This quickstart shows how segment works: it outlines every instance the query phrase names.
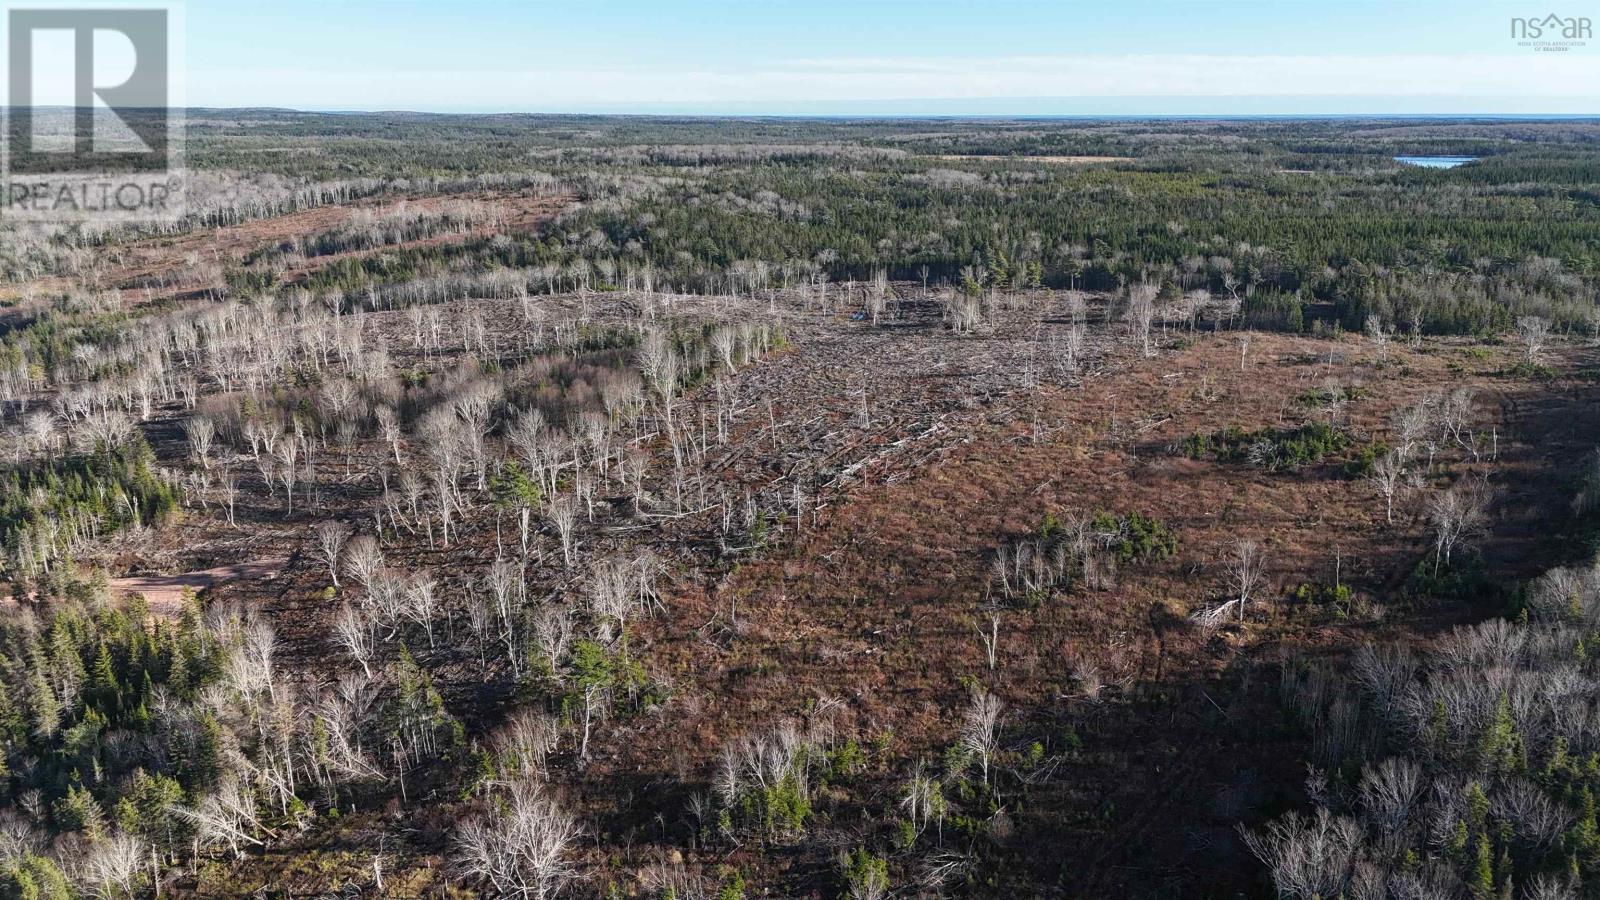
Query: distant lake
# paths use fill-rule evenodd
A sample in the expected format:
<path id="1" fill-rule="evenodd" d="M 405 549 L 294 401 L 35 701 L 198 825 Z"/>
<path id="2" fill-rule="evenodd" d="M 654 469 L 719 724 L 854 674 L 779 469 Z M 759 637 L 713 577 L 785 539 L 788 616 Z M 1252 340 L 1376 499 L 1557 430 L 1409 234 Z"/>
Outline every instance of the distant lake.
<path id="1" fill-rule="evenodd" d="M 1396 156 L 1395 160 L 1404 164 L 1432 168 L 1440 168 L 1445 169 L 1454 168 L 1477 159 L 1477 157 L 1463 156 Z"/>

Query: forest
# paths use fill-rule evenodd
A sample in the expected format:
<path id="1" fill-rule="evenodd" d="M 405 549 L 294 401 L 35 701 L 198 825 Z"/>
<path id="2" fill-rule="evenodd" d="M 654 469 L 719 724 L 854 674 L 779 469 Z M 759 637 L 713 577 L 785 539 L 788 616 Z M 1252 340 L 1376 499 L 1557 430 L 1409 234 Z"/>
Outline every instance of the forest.
<path id="1" fill-rule="evenodd" d="M 1594 119 L 829 119 L 379 114 L 191 110 L 187 215 L 166 225 L 0 225 L 0 898 L 297 896 L 705 898 L 810 897 L 1584 898 L 1600 896 L 1600 130 Z M 1407 166 L 1398 156 L 1470 156 L 1456 168 Z"/>

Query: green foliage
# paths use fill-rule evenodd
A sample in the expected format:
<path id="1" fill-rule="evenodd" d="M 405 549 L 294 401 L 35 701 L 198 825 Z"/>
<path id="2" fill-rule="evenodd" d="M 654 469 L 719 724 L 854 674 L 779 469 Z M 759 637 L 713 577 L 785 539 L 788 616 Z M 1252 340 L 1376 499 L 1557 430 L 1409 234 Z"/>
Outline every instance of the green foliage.
<path id="1" fill-rule="evenodd" d="M 398 660 L 393 668 L 395 687 L 393 699 L 386 705 L 386 730 L 392 743 L 412 762 L 420 762 L 457 749 L 465 743 L 461 724 L 446 710 L 441 696 L 434 686 L 430 675 L 417 665 L 406 647 L 402 644 Z"/>
<path id="2" fill-rule="evenodd" d="M 1179 547 L 1179 541 L 1175 533 L 1164 523 L 1135 511 L 1123 514 L 1101 511 L 1095 514 L 1091 522 L 1092 529 L 1103 538 L 1106 547 L 1120 563 L 1146 563 L 1160 561 L 1175 555 Z"/>
<path id="3" fill-rule="evenodd" d="M 504 509 L 537 509 L 543 498 L 543 491 L 539 484 L 525 472 L 520 464 L 514 460 L 507 460 L 500 470 L 491 477 L 490 490 L 497 507 Z"/>
<path id="4" fill-rule="evenodd" d="M 1349 446 L 1349 438 L 1344 432 L 1324 423 L 1310 423 L 1289 429 L 1268 428 L 1249 432 L 1237 426 L 1230 426 L 1215 432 L 1193 434 L 1181 442 L 1180 449 L 1186 455 L 1195 459 L 1213 458 L 1227 462 L 1247 462 L 1271 470 L 1298 468 L 1342 452 Z"/>
<path id="5" fill-rule="evenodd" d="M 168 854 L 179 849 L 192 833 L 192 825 L 172 812 L 172 807 L 186 800 L 184 788 L 176 779 L 159 773 L 151 774 L 141 769 L 135 773 L 131 783 L 117 803 L 116 818 L 118 825 L 126 832 L 139 835 Z"/>
<path id="6" fill-rule="evenodd" d="M 765 508 L 758 508 L 755 516 L 749 527 L 749 532 L 745 544 L 752 550 L 760 550 L 765 548 L 769 539 L 770 525 Z"/>
<path id="7" fill-rule="evenodd" d="M 68 301 L 57 306 L 45 309 L 25 328 L 7 330 L 0 334 L 0 368 L 9 371 L 25 370 L 35 378 L 55 378 L 70 366 L 79 366 L 77 348 L 84 346 L 115 347 L 125 335 L 128 313 L 122 309 L 110 312 L 92 308 L 76 308 Z M 85 374 L 93 378 L 103 378 L 131 372 L 131 365 L 107 361 L 96 365 Z"/>
<path id="8" fill-rule="evenodd" d="M 1354 597 L 1353 591 L 1348 584 L 1331 585 L 1319 582 L 1304 582 L 1293 589 L 1289 595 L 1290 601 L 1301 606 L 1319 606 L 1330 607 L 1342 613 L 1348 613 Z"/>
<path id="9" fill-rule="evenodd" d="M 0 897 L 4 900 L 76 900 L 77 894 L 72 889 L 64 873 L 53 859 L 31 853 L 25 853 L 19 857 L 8 862 L 0 872 Z"/>
<path id="10" fill-rule="evenodd" d="M 1533 363 L 1527 360 L 1521 360 L 1507 369 L 1503 374 L 1507 377 L 1516 379 L 1549 382 L 1554 380 L 1556 376 L 1555 370 L 1546 365 Z"/>
<path id="11" fill-rule="evenodd" d="M 1443 601 L 1509 609 L 1513 596 L 1504 585 L 1489 576 L 1481 555 L 1468 551 L 1458 551 L 1449 565 L 1437 566 L 1434 557 L 1430 556 L 1418 561 L 1403 585 L 1400 594 L 1407 601 L 1418 604 L 1434 601 Z"/>
<path id="12" fill-rule="evenodd" d="M 754 786 L 740 800 L 741 810 L 747 820 L 759 822 L 762 830 L 770 836 L 779 837 L 803 834 L 813 811 L 804 772 L 792 770 L 783 774 L 777 782 L 766 786 Z"/>
<path id="13" fill-rule="evenodd" d="M 193 616 L 185 613 L 176 623 L 152 618 L 142 602 L 130 602 L 120 609 L 106 608 L 91 615 L 75 604 L 59 604 L 35 631 L 10 622 L 0 627 L 0 677 L 5 693 L 27 698 L 25 703 L 0 705 L 0 727 L 13 752 L 38 759 L 16 786 L 21 790 L 38 789 L 50 803 L 59 829 L 84 830 L 101 827 L 105 809 L 115 809 L 122 789 L 116 780 L 130 769 L 128 754 L 108 754 L 102 737 L 117 731 L 154 744 L 175 767 L 169 774 L 191 787 L 211 783 L 222 739 L 214 719 L 202 715 L 191 732 L 152 734 L 150 710 L 152 693 L 161 687 L 180 699 L 217 678 L 221 649 L 201 637 Z M 90 787 L 105 801 L 103 805 L 90 793 Z"/>
<path id="14" fill-rule="evenodd" d="M 1083 737 L 1076 727 L 1070 724 L 1065 726 L 1060 737 L 1064 749 L 1070 753 L 1078 753 L 1083 749 L 1084 743 Z"/>
<path id="15" fill-rule="evenodd" d="M 724 876 L 717 895 L 718 900 L 746 900 L 746 882 L 742 871 L 737 869 L 730 869 Z"/>
<path id="16" fill-rule="evenodd" d="M 608 703 L 622 704 L 621 709 L 638 709 L 659 704 L 664 698 L 655 691 L 640 662 L 628 653 L 625 646 L 610 648 L 595 640 L 581 639 L 572 644 L 570 661 L 572 690 L 563 699 L 563 706 L 570 710 L 582 708 L 586 694 L 592 691 L 607 699 Z"/>
<path id="17" fill-rule="evenodd" d="M 106 834 L 106 819 L 103 811 L 91 793 L 79 784 L 68 785 L 66 796 L 56 801 L 53 810 L 53 817 L 57 828 L 62 831 L 81 831 L 91 840 L 98 840 Z"/>
<path id="18" fill-rule="evenodd" d="M 1500 774 L 1519 774 L 1526 770 L 1527 764 L 1524 745 L 1511 714 L 1509 696 L 1502 691 L 1498 699 L 1493 717 L 1479 740 L 1477 751 L 1481 763 L 1488 771 Z"/>
<path id="19" fill-rule="evenodd" d="M 179 489 L 157 476 L 154 467 L 155 457 L 145 440 L 137 433 L 117 446 L 98 446 L 93 452 L 45 459 L 0 469 L 0 545 L 4 550 L 0 575 L 33 579 L 70 559 L 73 550 L 81 541 L 134 524 L 149 525 L 164 521 L 179 508 Z"/>
<path id="20" fill-rule="evenodd" d="M 947 747 L 942 756 L 942 763 L 944 770 L 949 777 L 956 778 L 963 778 L 971 763 L 971 755 L 969 750 L 960 743 L 956 743 Z"/>
<path id="21" fill-rule="evenodd" d="M 241 297 L 251 297 L 269 292 L 277 283 L 277 277 L 269 271 L 257 269 L 229 269 L 224 276 L 224 280 L 230 294 Z"/>
<path id="22" fill-rule="evenodd" d="M 889 886 L 887 860 L 869 852 L 865 847 L 859 846 L 841 856 L 841 868 L 847 896 L 853 900 L 886 896 Z"/>
<path id="23" fill-rule="evenodd" d="M 1365 477 L 1371 473 L 1379 460 L 1389 453 L 1390 449 L 1386 443 L 1381 441 L 1372 441 L 1363 446 L 1346 464 L 1344 468 L 1344 473 L 1347 478 L 1356 479 Z"/>
<path id="24" fill-rule="evenodd" d="M 866 762 L 865 754 L 857 741 L 852 739 L 846 741 L 827 753 L 824 777 L 831 781 L 837 781 L 855 776 L 865 768 Z"/>
<path id="25" fill-rule="evenodd" d="M 1492 849 L 1488 836 L 1480 836 L 1475 843 L 1475 850 L 1472 862 L 1466 875 L 1466 881 L 1468 892 L 1474 900 L 1491 900 L 1495 895 L 1492 863 Z"/>

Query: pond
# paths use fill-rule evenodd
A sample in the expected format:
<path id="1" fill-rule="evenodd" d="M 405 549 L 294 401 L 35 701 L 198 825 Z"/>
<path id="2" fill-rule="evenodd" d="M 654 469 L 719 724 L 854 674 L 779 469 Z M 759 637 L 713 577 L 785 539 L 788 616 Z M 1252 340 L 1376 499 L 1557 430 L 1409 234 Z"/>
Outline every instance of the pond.
<path id="1" fill-rule="evenodd" d="M 1432 168 L 1454 168 L 1477 159 L 1477 157 L 1463 156 L 1395 156 L 1395 160 L 1403 164 Z"/>

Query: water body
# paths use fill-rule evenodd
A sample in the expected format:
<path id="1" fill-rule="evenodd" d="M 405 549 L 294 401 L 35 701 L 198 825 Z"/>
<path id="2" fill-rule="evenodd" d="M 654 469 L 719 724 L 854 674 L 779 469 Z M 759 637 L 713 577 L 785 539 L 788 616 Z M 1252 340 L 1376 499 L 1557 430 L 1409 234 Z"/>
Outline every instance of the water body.
<path id="1" fill-rule="evenodd" d="M 1404 164 L 1424 167 L 1445 169 L 1454 168 L 1469 162 L 1475 161 L 1478 157 L 1462 156 L 1396 156 L 1395 160 Z"/>

